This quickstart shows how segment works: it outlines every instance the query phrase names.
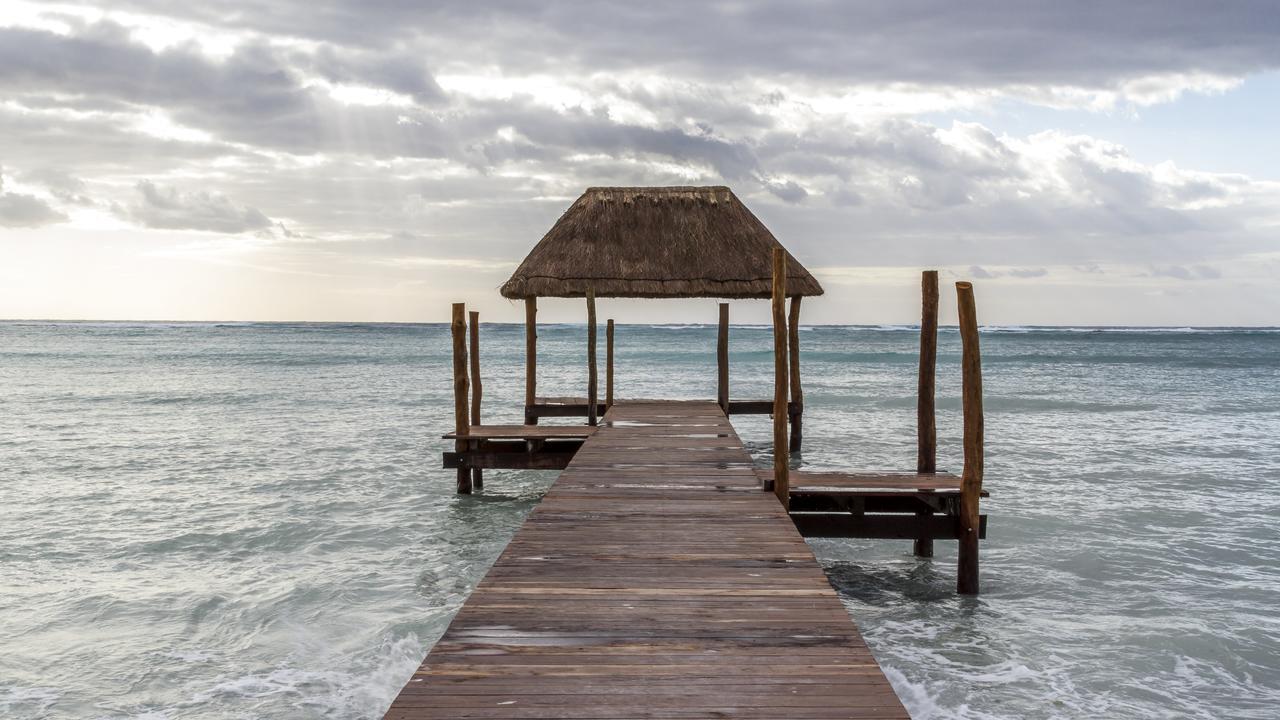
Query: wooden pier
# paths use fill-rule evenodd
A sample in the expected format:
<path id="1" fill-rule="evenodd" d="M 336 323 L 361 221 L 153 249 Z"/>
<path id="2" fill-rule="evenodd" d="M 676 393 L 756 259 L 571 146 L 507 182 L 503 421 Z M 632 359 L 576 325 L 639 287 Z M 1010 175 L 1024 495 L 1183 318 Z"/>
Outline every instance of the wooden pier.
<path id="1" fill-rule="evenodd" d="M 712 402 L 615 402 L 596 428 L 575 428 L 586 439 L 539 505 L 533 511 L 388 711 L 390 719 L 473 718 L 902 718 L 909 717 L 780 501 L 762 490 L 751 459 L 719 404 Z M 526 427 L 534 435 L 551 427 Z"/>
<path id="2" fill-rule="evenodd" d="M 908 717 L 804 541 L 805 537 L 911 539 L 916 557 L 932 557 L 935 539 L 957 540 L 957 593 L 979 592 L 978 541 L 985 537 L 982 386 L 978 328 L 972 284 L 956 282 L 962 361 L 964 467 L 961 475 L 938 471 L 935 399 L 939 289 L 937 271 L 923 272 L 915 470 L 800 471 L 804 398 L 800 375 L 799 311 L 802 297 L 822 295 L 821 286 L 727 188 L 590 188 L 561 218 L 502 287 L 502 295 L 526 302 L 524 425 L 482 424 L 478 315 L 455 303 L 452 323 L 455 426 L 443 465 L 456 470 L 458 494 L 480 491 L 487 468 L 564 470 L 390 708 L 387 718 L 901 718 Z M 614 396 L 615 323 L 606 320 L 605 397 L 598 394 L 596 298 L 768 298 L 772 302 L 774 379 L 771 400 L 734 400 L 730 396 L 728 304 L 718 307 L 716 401 L 621 401 Z M 537 396 L 537 297 L 586 298 L 586 397 Z M 756 468 L 728 419 L 746 412 L 773 416 L 772 468 Z M 585 419 L 585 425 L 538 425 L 546 417 Z"/>

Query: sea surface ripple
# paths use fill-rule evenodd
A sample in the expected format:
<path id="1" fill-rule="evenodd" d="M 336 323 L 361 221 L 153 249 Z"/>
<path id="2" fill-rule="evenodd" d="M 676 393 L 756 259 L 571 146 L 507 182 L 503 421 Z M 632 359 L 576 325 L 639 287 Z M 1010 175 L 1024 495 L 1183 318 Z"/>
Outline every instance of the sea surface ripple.
<path id="1" fill-rule="evenodd" d="M 491 470 L 483 494 L 459 498 L 438 459 L 452 421 L 448 329 L 440 325 L 0 322 L 0 718 L 378 718 L 555 475 Z M 812 543 L 853 617 L 915 718 L 1275 718 L 1280 691 L 1280 332 L 1243 329 L 1014 328 L 988 328 L 983 337 L 987 417 L 990 536 L 983 546 L 983 595 L 973 599 L 954 596 L 954 544 L 939 542 L 935 560 L 914 559 L 906 542 L 817 540 Z M 804 468 L 911 468 L 914 464 L 916 331 L 911 327 L 807 327 L 802 339 L 806 393 L 805 452 L 795 460 Z M 621 397 L 714 397 L 714 327 L 618 326 L 618 388 Z M 519 422 L 523 389 L 523 329 L 513 325 L 485 325 L 482 346 L 487 422 Z M 540 391 L 581 395 L 586 376 L 582 326 L 554 325 L 540 331 Z M 736 326 L 732 333 L 733 396 L 762 400 L 770 394 L 770 330 Z M 939 358 L 940 466 L 960 468 L 958 338 L 944 327 Z M 771 453 L 767 418 L 737 417 L 735 423 L 761 464 Z"/>

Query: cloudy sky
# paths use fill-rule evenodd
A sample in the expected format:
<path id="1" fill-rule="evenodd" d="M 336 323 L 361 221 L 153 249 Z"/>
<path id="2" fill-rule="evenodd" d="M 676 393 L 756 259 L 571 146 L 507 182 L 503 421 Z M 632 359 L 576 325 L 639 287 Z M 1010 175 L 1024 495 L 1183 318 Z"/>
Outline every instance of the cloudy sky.
<path id="1" fill-rule="evenodd" d="M 1037 2 L 583 3 L 242 0 L 46 3 L 6 0 L 0 7 L 0 318 L 442 320 L 452 300 L 466 300 L 493 320 L 518 320 L 522 313 L 495 290 L 569 203 L 589 185 L 728 184 L 824 284 L 828 294 L 805 308 L 811 322 L 901 322 L 916 317 L 918 270 L 930 266 L 977 282 L 981 317 L 987 323 L 1220 325 L 1280 324 L 1280 13 L 1272 2 Z M 715 318 L 708 305 L 614 301 L 606 314 L 629 321 Z M 545 318 L 581 319 L 580 307 L 566 300 L 548 306 Z M 763 303 L 749 303 L 738 318 L 764 319 Z"/>

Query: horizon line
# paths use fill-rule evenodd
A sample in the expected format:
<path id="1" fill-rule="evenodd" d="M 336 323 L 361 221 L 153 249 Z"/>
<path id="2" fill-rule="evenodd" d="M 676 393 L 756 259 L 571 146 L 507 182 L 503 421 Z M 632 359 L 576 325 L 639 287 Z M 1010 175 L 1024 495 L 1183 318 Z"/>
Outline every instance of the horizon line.
<path id="1" fill-rule="evenodd" d="M 130 324 L 241 325 L 365 325 L 410 326 L 451 325 L 450 321 L 301 320 L 213 320 L 143 319 L 47 318 L 0 318 L 0 324 L 38 323 L 49 324 Z M 1082 323 L 1062 324 L 993 323 L 979 325 L 983 328 L 1093 329 L 1198 330 L 1280 330 L 1280 325 L 1196 325 L 1184 324 L 1162 325 L 1134 325 L 1130 324 L 1102 325 Z M 907 329 L 919 329 L 919 323 L 801 323 L 798 327 L 902 328 Z M 668 327 L 717 327 L 717 323 L 696 323 L 672 321 L 656 322 L 614 322 L 619 326 Z M 586 321 L 560 322 L 537 322 L 541 326 L 586 326 Z M 729 327 L 771 327 L 770 323 L 730 323 Z M 504 322 L 482 321 L 481 325 L 505 325 L 524 327 L 524 322 Z M 938 327 L 955 328 L 957 324 L 940 322 Z"/>

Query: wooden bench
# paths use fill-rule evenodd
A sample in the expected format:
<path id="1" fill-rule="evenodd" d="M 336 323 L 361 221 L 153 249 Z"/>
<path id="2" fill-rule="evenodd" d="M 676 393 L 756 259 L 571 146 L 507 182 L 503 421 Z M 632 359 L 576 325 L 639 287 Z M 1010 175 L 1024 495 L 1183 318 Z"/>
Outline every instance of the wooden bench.
<path id="1" fill-rule="evenodd" d="M 801 533 L 807 537 L 850 537 L 900 539 L 958 539 L 961 531 L 957 519 L 961 489 L 961 477 L 950 473 L 868 472 L 829 472 L 791 471 L 789 510 Z M 764 482 L 773 478 L 772 469 L 756 469 L 757 476 Z M 985 516 L 982 516 L 979 537 L 985 537 Z M 990 497 L 985 489 L 980 496 Z"/>
<path id="2" fill-rule="evenodd" d="M 580 426 L 497 425 L 472 425 L 462 434 L 454 432 L 443 435 L 443 439 L 452 440 L 466 448 L 443 453 L 444 467 L 462 469 L 563 469 L 588 437 L 597 431 L 598 427 Z"/>

